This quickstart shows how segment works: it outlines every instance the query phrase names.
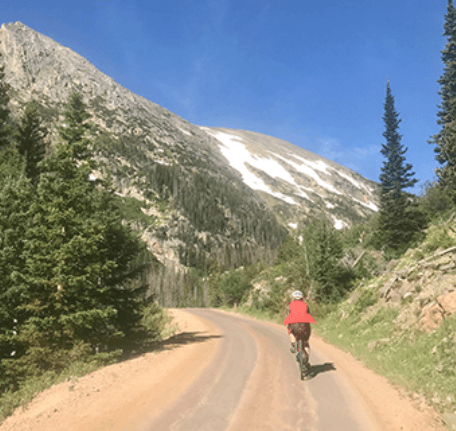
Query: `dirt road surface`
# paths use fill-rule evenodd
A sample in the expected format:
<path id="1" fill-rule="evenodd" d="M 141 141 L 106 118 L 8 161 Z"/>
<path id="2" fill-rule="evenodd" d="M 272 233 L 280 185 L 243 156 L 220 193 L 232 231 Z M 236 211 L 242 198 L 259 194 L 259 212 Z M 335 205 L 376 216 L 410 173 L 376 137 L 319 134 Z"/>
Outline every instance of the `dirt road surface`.
<path id="1" fill-rule="evenodd" d="M 437 414 L 423 403 L 412 402 L 397 388 L 392 387 L 386 380 L 366 368 L 358 361 L 312 335 L 311 340 L 311 362 L 315 376 L 309 381 L 300 381 L 297 362 L 289 351 L 289 339 L 283 326 L 254 320 L 231 313 L 208 309 L 171 310 L 180 329 L 178 333 L 162 343 L 161 349 L 132 360 L 106 367 L 82 378 L 57 385 L 41 393 L 24 409 L 20 408 L 0 426 L 0 431 L 177 431 L 300 431 L 445 431 Z"/>

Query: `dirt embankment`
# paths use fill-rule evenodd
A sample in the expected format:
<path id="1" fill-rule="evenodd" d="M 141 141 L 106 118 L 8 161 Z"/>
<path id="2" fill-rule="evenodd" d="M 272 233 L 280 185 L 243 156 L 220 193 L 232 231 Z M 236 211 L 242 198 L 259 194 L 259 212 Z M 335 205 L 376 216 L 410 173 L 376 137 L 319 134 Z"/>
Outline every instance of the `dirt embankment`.
<path id="1" fill-rule="evenodd" d="M 161 349 L 131 360 L 108 366 L 86 376 L 54 386 L 40 394 L 24 408 L 20 408 L 0 426 L 0 431 L 116 431 L 139 428 L 144 420 L 151 421 L 186 390 L 191 383 L 203 372 L 217 348 L 218 338 L 209 338 L 199 343 L 188 343 L 185 337 L 179 337 L 178 335 L 162 343 Z M 208 336 L 220 334 L 216 327 L 181 310 L 170 310 L 174 318 L 173 324 L 178 325 L 180 333 L 197 332 Z"/>

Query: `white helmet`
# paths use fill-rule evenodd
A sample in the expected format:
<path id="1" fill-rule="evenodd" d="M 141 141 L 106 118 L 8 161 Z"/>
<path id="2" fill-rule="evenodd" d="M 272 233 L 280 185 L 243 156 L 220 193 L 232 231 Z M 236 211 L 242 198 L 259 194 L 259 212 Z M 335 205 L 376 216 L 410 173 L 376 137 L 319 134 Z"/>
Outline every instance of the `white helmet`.
<path id="1" fill-rule="evenodd" d="M 292 293 L 292 297 L 298 300 L 303 298 L 303 295 L 301 291 L 297 290 Z"/>

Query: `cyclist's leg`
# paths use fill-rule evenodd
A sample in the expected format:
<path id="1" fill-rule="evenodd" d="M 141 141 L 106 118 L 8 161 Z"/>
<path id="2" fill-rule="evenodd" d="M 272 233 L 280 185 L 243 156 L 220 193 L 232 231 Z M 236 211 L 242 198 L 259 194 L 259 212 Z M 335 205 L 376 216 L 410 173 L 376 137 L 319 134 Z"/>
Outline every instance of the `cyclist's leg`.
<path id="1" fill-rule="evenodd" d="M 293 343 L 297 341 L 297 340 L 294 334 L 289 330 L 290 342 Z"/>
<path id="2" fill-rule="evenodd" d="M 305 354 L 306 358 L 305 363 L 306 370 L 305 371 L 305 376 L 306 378 L 310 378 L 312 373 L 311 369 L 310 360 L 310 347 L 309 340 L 311 333 L 311 327 L 309 323 L 305 323 L 303 329 L 303 350 Z"/>
<path id="3" fill-rule="evenodd" d="M 303 339 L 303 351 L 306 357 L 309 359 L 310 355 L 310 346 L 308 341 L 304 341 Z"/>
<path id="4" fill-rule="evenodd" d="M 291 353 L 296 353 L 297 351 L 297 341 L 294 331 L 295 333 L 294 328 L 295 324 L 286 325 L 288 326 L 288 331 L 290 338 L 291 345 L 290 350 Z"/>
<path id="5" fill-rule="evenodd" d="M 309 357 L 310 359 L 310 347 L 309 340 L 311 333 L 311 328 L 310 323 L 305 323 L 304 325 L 302 337 L 303 339 L 303 345 L 305 353 L 308 359 Z"/>

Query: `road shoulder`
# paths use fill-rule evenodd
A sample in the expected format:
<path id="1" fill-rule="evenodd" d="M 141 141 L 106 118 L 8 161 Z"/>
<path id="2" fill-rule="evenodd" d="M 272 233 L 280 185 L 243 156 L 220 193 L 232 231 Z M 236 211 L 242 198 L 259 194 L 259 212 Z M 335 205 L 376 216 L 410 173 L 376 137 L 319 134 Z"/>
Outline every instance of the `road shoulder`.
<path id="1" fill-rule="evenodd" d="M 204 371 L 218 350 L 220 331 L 212 324 L 181 309 L 170 309 L 170 313 L 174 318 L 173 324 L 177 324 L 179 329 L 177 334 L 163 343 L 162 349 L 145 354 L 140 357 L 105 367 L 81 378 L 56 385 L 40 393 L 24 408 L 19 408 L 1 424 L 0 431 L 73 431 L 119 431 L 129 429 L 139 429 L 145 426 L 177 400 Z"/>

